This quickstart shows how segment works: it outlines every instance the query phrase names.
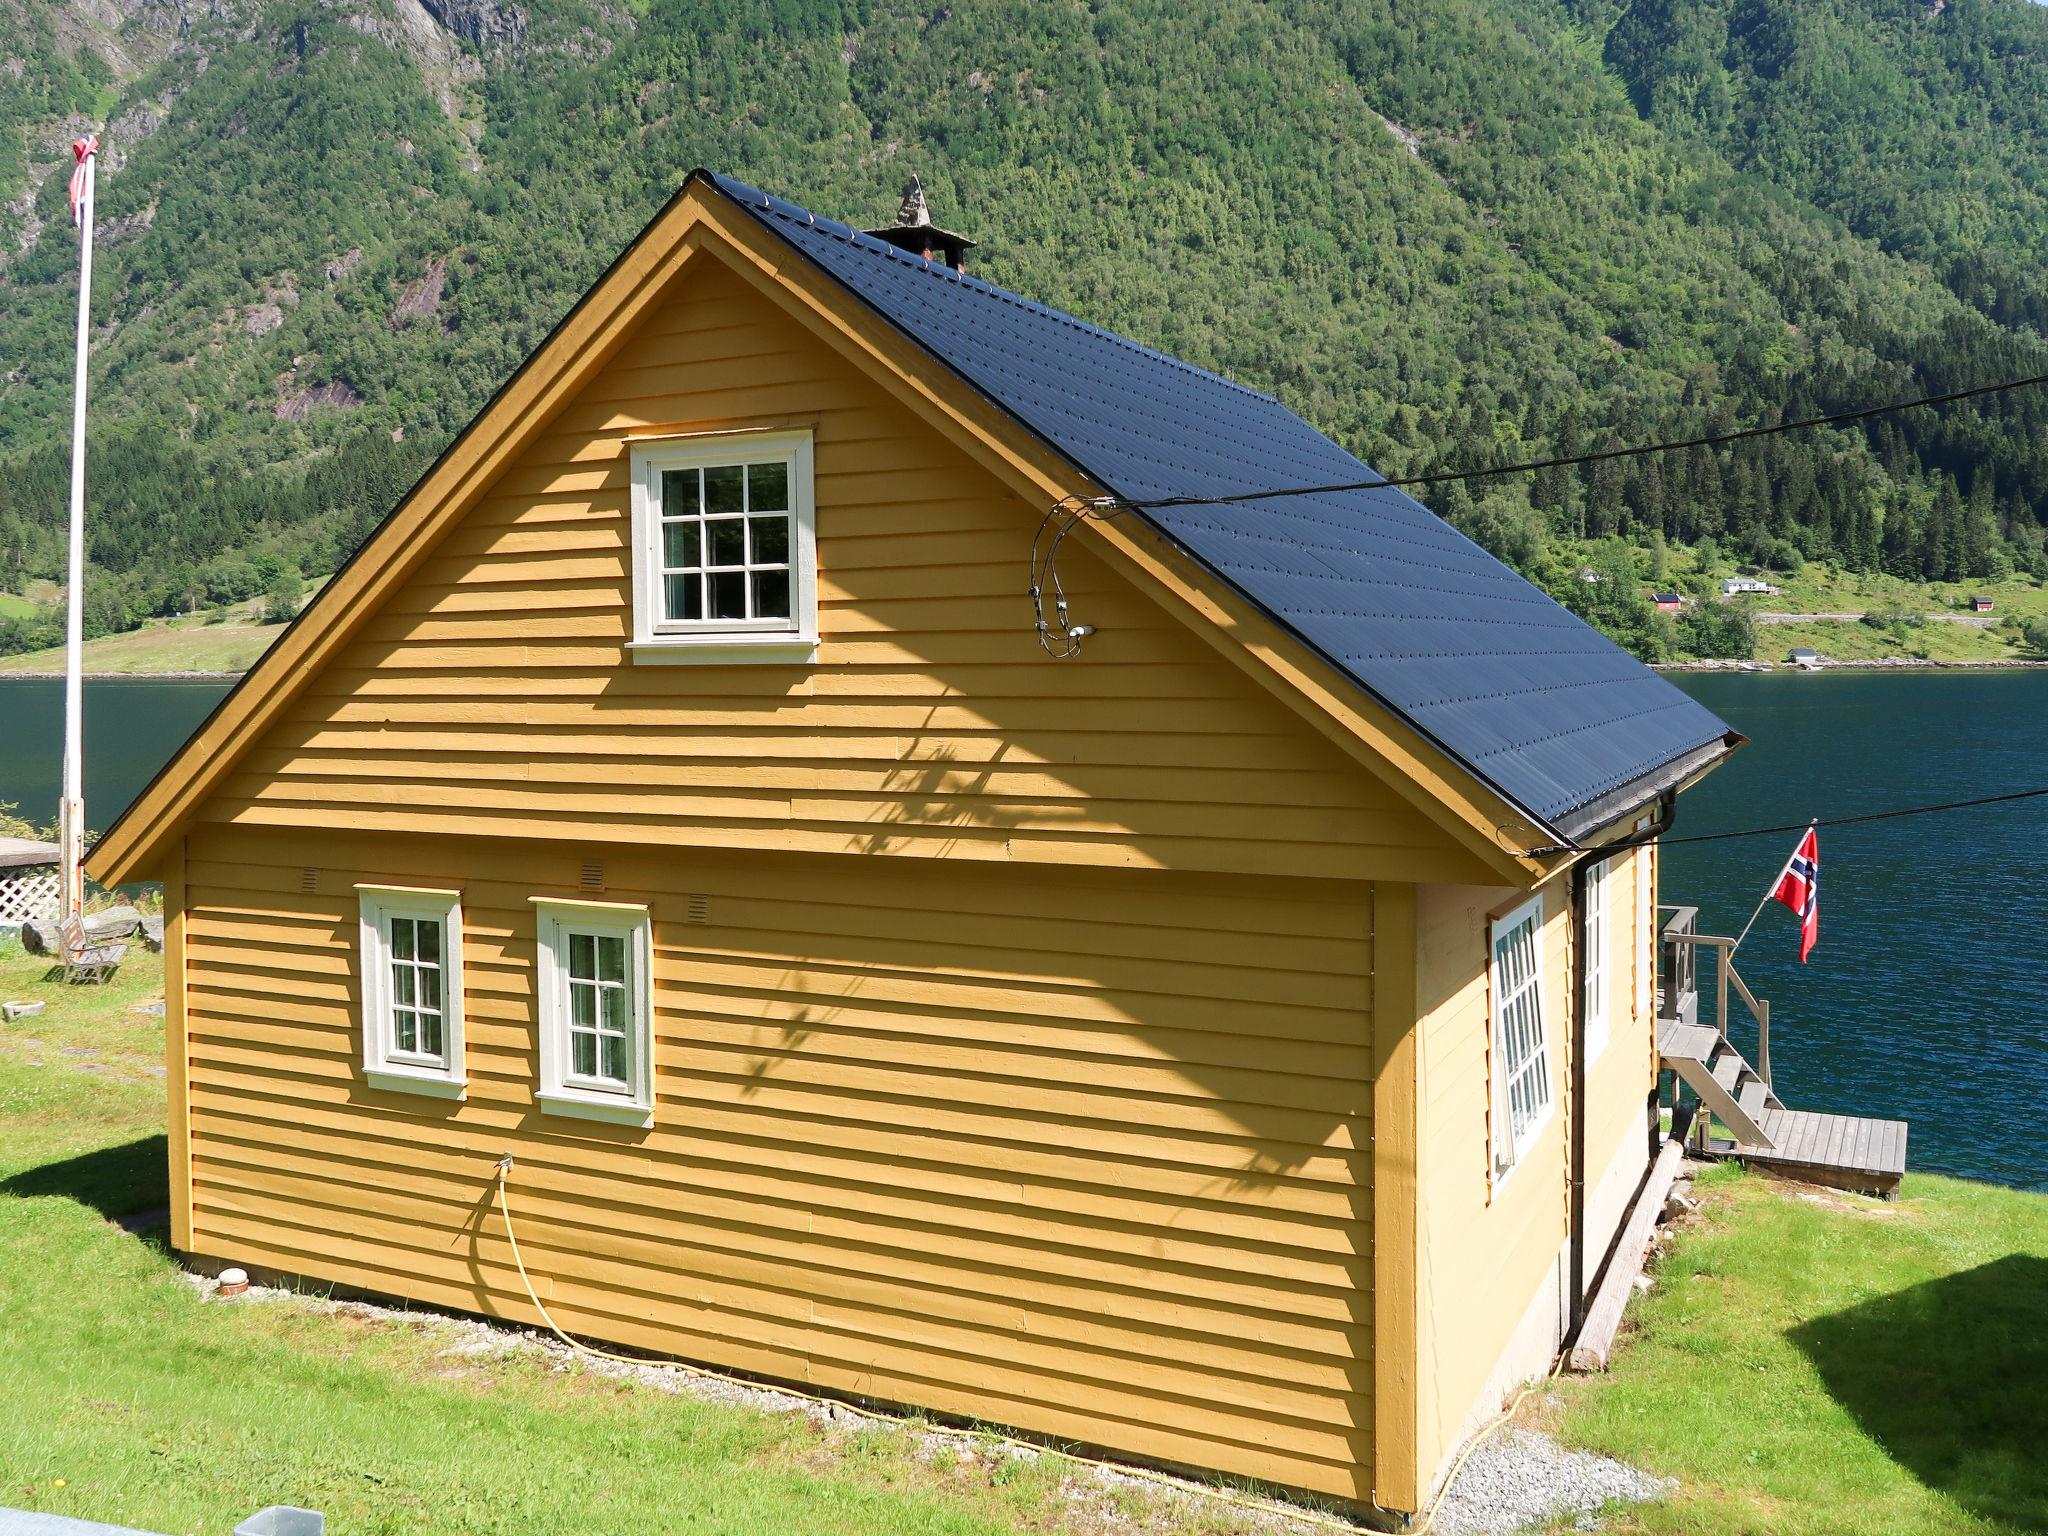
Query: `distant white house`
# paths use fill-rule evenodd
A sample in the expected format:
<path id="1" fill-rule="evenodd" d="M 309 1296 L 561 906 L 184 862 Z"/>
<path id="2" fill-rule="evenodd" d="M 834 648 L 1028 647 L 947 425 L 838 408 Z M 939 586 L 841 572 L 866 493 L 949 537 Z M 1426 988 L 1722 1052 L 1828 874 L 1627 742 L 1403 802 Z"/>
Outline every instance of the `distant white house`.
<path id="1" fill-rule="evenodd" d="M 1793 648 L 1789 653 L 1787 659 L 1790 664 L 1803 670 L 1817 670 L 1821 664 L 1821 658 L 1815 650 L 1808 648 Z"/>
<path id="2" fill-rule="evenodd" d="M 1730 596 L 1746 594 L 1775 594 L 1779 589 L 1759 579 L 1750 577 L 1733 577 L 1724 579 L 1722 583 L 1723 596 Z"/>

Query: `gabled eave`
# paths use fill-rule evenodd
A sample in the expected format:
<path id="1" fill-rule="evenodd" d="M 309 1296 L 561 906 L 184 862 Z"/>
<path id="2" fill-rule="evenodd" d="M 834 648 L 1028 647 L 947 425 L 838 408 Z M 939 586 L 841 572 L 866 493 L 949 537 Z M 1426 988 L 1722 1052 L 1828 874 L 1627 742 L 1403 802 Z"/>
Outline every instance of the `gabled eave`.
<path id="1" fill-rule="evenodd" d="M 796 249 L 754 220 L 699 170 L 574 307 L 101 840 L 88 867 L 106 885 L 149 877 L 174 837 L 253 742 L 552 419 L 611 358 L 692 257 L 708 249 L 986 468 L 1032 507 L 1104 493 L 1084 471 Z M 1526 888 L 1547 879 L 1563 862 L 1557 855 L 1527 853 L 1562 842 L 1555 830 L 1516 806 L 1160 532 L 1134 519 L 1086 523 L 1084 533 L 1118 570 L 1360 765 L 1382 779 L 1469 855 L 1471 874 Z"/>

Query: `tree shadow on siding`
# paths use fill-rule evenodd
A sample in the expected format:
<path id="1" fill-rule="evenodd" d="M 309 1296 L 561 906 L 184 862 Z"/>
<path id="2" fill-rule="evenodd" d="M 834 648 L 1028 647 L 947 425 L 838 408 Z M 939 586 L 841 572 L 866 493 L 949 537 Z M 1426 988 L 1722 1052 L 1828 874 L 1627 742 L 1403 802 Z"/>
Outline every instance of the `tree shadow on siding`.
<path id="1" fill-rule="evenodd" d="M 2048 1531 L 2048 1337 L 2048 1258 L 2014 1255 L 1883 1296 L 1789 1329 L 1788 1336 L 1814 1363 L 1831 1394 L 1887 1453 L 1921 1482 L 1984 1520 L 2027 1531 Z"/>
<path id="2" fill-rule="evenodd" d="M 102 1148 L 24 1170 L 0 1182 L 0 1194 L 24 1198 L 53 1197 L 71 1199 L 112 1220 L 161 1207 L 168 1203 L 167 1136 L 158 1133 L 123 1145 Z"/>

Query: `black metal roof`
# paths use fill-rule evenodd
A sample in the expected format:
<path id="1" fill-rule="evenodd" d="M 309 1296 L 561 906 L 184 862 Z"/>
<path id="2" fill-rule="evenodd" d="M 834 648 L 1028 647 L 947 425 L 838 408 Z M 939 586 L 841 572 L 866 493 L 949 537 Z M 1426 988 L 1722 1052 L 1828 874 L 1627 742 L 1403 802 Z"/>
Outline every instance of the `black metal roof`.
<path id="1" fill-rule="evenodd" d="M 1739 737 L 1714 715 L 1401 491 L 1386 489 L 1203 507 L 1140 510 L 1144 518 L 1531 817 L 1569 837 L 1616 813 L 1617 791 L 1653 782 L 1667 766 Z M 1176 496 L 1210 497 L 1375 477 L 1373 470 L 1269 396 L 873 238 L 721 175 L 697 173 L 1110 492 L 1137 502 Z"/>

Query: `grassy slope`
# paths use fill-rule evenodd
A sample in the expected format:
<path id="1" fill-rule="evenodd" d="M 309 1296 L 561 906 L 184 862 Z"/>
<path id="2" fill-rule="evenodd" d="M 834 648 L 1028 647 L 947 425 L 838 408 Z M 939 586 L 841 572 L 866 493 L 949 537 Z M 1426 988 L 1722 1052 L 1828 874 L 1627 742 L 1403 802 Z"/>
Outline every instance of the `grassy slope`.
<path id="1" fill-rule="evenodd" d="M 1725 1171 L 1709 1175 L 1707 1217 L 1662 1261 L 1655 1289 L 1639 1301 L 1611 1376 L 1562 1385 L 1558 1427 L 1567 1438 L 1681 1480 L 1673 1501 L 1610 1521 L 1607 1530 L 1745 1536 L 1831 1536 L 1918 1532 L 2022 1533 L 2048 1530 L 2048 1326 L 2048 1198 L 1935 1177 L 1909 1176 L 1905 1199 L 1894 1205 L 1802 1189 Z"/>
<path id="2" fill-rule="evenodd" d="M 189 672 L 238 673 L 255 664 L 284 626 L 246 623 L 210 624 L 198 619 L 151 621 L 138 630 L 106 636 L 86 643 L 83 652 L 85 670 L 89 673 L 144 675 Z M 0 675 L 61 672 L 65 664 L 65 651 L 58 647 L 0 658 Z"/>

